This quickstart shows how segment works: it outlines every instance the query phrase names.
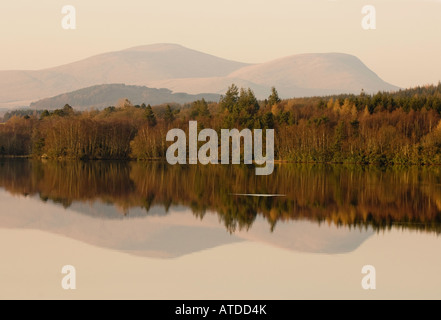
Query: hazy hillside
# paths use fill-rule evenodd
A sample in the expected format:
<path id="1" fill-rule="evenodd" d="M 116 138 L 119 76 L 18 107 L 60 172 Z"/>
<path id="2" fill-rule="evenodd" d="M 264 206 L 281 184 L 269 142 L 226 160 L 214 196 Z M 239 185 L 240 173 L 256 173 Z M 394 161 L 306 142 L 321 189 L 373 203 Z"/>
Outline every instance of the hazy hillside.
<path id="1" fill-rule="evenodd" d="M 108 84 L 89 87 L 72 92 L 64 94 L 51 98 L 43 99 L 37 102 L 31 104 L 31 108 L 52 110 L 51 109 L 60 108 L 66 104 L 70 104 L 74 108 L 87 108 L 91 107 L 102 108 L 117 104 L 118 99 L 127 98 L 134 104 L 140 104 L 144 103 L 154 105 L 176 102 L 182 104 L 195 101 L 203 98 L 209 101 L 217 102 L 221 96 L 214 94 L 207 94 L 191 95 L 184 93 L 173 93 L 167 89 L 153 89 L 141 86 L 129 86 L 122 84 Z"/>
<path id="2" fill-rule="evenodd" d="M 149 82 L 178 78 L 222 77 L 227 75 L 233 71 L 245 66 L 246 64 L 227 60 L 172 44 L 158 44 L 133 48 L 121 51 L 102 54 L 74 63 L 50 69 L 35 71 L 0 71 L 0 106 L 8 106 L 29 105 L 30 102 L 95 85 L 118 83 L 123 83 L 127 85 L 149 85 Z"/>
<path id="3" fill-rule="evenodd" d="M 158 44 L 133 48 L 117 52 L 106 53 L 66 65 L 40 71 L 0 71 L 0 107 L 27 106 L 34 101 L 97 85 L 119 83 L 157 88 L 167 88 L 175 92 L 185 92 L 190 94 L 209 93 L 222 94 L 233 82 L 239 86 L 252 88 L 261 100 L 269 95 L 271 86 L 276 86 L 283 98 L 348 93 L 358 93 L 363 89 L 368 93 L 396 90 L 396 86 L 386 83 L 354 56 L 338 53 L 308 54 L 296 55 L 260 64 L 253 65 L 227 60 L 172 44 Z"/>
<path id="4" fill-rule="evenodd" d="M 400 88 L 385 82 L 372 71 L 368 68 L 356 57 L 351 55 L 339 53 L 325 53 L 323 54 L 307 54 L 297 55 L 280 59 L 263 64 L 245 67 L 230 74 L 230 77 L 240 78 L 260 85 L 269 86 L 275 85 L 283 97 L 293 97 L 347 93 L 352 93 L 356 94 L 360 93 L 362 89 L 369 93 L 376 93 L 379 91 L 394 91 Z"/>
<path id="5" fill-rule="evenodd" d="M 175 92 L 185 92 L 191 94 L 196 94 L 200 92 L 210 92 L 223 95 L 233 83 L 240 87 L 247 88 L 252 88 L 257 97 L 262 99 L 267 98 L 271 91 L 271 86 L 261 85 L 252 82 L 238 78 L 228 77 L 193 78 L 174 79 L 150 82 L 149 86 L 159 88 L 167 88 Z"/>
<path id="6" fill-rule="evenodd" d="M 190 93 L 207 92 L 224 93 L 229 84 L 234 83 L 239 86 L 252 88 L 258 98 L 263 99 L 268 96 L 272 86 L 276 86 L 282 98 L 329 95 L 346 93 L 351 94 L 359 94 L 363 88 L 367 93 L 376 93 L 380 91 L 395 91 L 400 89 L 384 81 L 368 68 L 356 57 L 350 55 L 338 53 L 328 53 L 326 54 L 308 54 L 296 55 L 261 64 L 247 66 L 233 72 L 226 77 L 203 79 L 174 79 L 149 83 L 153 87 L 166 87 L 172 90 Z"/>

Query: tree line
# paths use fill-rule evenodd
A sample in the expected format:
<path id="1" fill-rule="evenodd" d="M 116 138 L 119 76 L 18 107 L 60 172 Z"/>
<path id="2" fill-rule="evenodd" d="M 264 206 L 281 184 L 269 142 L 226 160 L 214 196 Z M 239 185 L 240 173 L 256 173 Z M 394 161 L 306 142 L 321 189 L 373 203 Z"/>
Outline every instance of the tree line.
<path id="1" fill-rule="evenodd" d="M 152 107 L 148 105 L 133 105 L 125 98 L 116 105 L 100 110 L 78 112 L 68 105 L 52 112 L 46 111 L 10 114 L 0 126 L 0 156 L 29 156 L 39 158 L 66 159 L 134 159 L 143 160 L 164 158 L 169 144 L 165 140 L 167 132 L 172 128 L 188 129 L 188 121 L 197 119 L 199 129 L 210 128 L 219 132 L 223 129 L 275 129 L 275 159 L 297 162 L 352 163 L 390 165 L 441 164 L 441 84 L 414 88 L 391 93 L 381 92 L 373 95 L 362 92 L 358 95 L 342 95 L 281 100 L 275 87 L 267 100 L 259 101 L 251 90 L 232 85 L 218 102 L 197 101 L 184 105 L 173 104 Z"/>

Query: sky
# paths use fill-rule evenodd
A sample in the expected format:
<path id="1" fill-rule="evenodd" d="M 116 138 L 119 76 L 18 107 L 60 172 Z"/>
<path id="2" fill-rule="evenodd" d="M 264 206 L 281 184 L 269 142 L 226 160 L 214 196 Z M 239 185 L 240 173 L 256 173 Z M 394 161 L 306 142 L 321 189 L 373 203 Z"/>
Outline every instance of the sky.
<path id="1" fill-rule="evenodd" d="M 400 87 L 407 87 L 436 83 L 441 80 L 441 0 L 213 0 L 93 0 L 1 0 L 0 5 L 0 70 L 34 70 L 57 66 L 109 51 L 116 51 L 136 46 L 158 43 L 174 43 L 228 59 L 252 63 L 266 62 L 275 59 L 300 53 L 339 52 L 352 54 L 358 57 L 384 80 Z M 76 30 L 63 30 L 61 22 L 64 16 L 60 10 L 67 4 L 76 8 Z M 373 5 L 376 10 L 376 30 L 364 30 L 361 23 L 363 18 L 362 9 L 364 5 Z"/>

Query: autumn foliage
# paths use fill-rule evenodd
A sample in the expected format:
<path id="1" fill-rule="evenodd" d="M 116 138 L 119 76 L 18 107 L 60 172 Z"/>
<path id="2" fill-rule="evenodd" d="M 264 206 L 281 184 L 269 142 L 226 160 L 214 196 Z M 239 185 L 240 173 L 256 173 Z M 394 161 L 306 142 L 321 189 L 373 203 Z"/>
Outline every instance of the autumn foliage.
<path id="1" fill-rule="evenodd" d="M 124 100 L 115 107 L 110 107 L 100 111 L 76 112 L 68 105 L 53 112 L 46 111 L 24 116 L 7 116 L 8 120 L 0 125 L 0 156 L 27 156 L 58 159 L 164 159 L 168 144 L 165 140 L 168 130 L 172 128 L 187 129 L 189 120 L 197 120 L 200 128 L 211 128 L 219 131 L 223 128 L 275 129 L 275 143 L 276 159 L 297 162 L 350 163 L 390 165 L 388 164 L 441 164 L 441 84 L 388 93 L 348 95 L 280 100 L 275 89 L 266 101 L 258 101 L 251 90 L 240 89 L 233 85 L 217 104 L 201 100 L 187 105 L 172 105 L 151 107 L 146 105 L 134 106 L 128 100 Z"/>

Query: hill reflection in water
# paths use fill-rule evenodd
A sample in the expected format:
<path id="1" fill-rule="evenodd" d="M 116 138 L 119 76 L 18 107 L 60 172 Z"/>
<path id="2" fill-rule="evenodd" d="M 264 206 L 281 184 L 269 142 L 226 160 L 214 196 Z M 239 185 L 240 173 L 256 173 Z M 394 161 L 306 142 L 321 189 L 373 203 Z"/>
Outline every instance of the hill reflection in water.
<path id="1" fill-rule="evenodd" d="M 394 228 L 439 234 L 441 230 L 441 217 L 440 168 L 386 169 L 334 166 L 278 165 L 273 175 L 266 177 L 256 177 L 254 168 L 243 166 L 172 166 L 157 162 L 144 163 L 134 162 L 48 162 L 21 160 L 0 160 L 0 187 L 6 191 L 1 192 L 0 228 L 35 229 L 58 234 L 97 246 L 143 256 L 173 258 L 224 245 L 244 241 L 260 242 L 292 251 L 335 254 L 352 252 L 376 232 Z M 255 197 L 242 194 L 259 194 L 286 195 L 282 197 Z M 69 214 L 63 214 L 66 208 Z"/>
<path id="2" fill-rule="evenodd" d="M 201 219 L 209 212 L 216 214 L 221 222 L 230 233 L 249 230 L 258 217 L 267 221 L 269 230 L 277 230 L 278 224 L 290 221 L 306 220 L 318 224 L 325 223 L 339 227 L 381 230 L 395 227 L 441 233 L 441 168 L 394 168 L 386 169 L 338 166 L 296 165 L 287 164 L 277 165 L 272 176 L 256 177 L 254 168 L 243 166 L 172 166 L 158 162 L 48 162 L 21 160 L 0 160 L 0 186 L 10 194 L 38 196 L 42 201 L 50 201 L 61 204 L 66 208 L 80 206 L 81 212 L 95 218 L 114 219 L 160 215 L 167 215 L 171 207 L 184 209 L 190 208 L 194 216 Z M 102 202 L 118 210 L 88 210 L 84 203 L 92 203 L 97 201 Z M 281 194 L 285 197 L 264 197 L 238 196 L 234 194 Z"/>

